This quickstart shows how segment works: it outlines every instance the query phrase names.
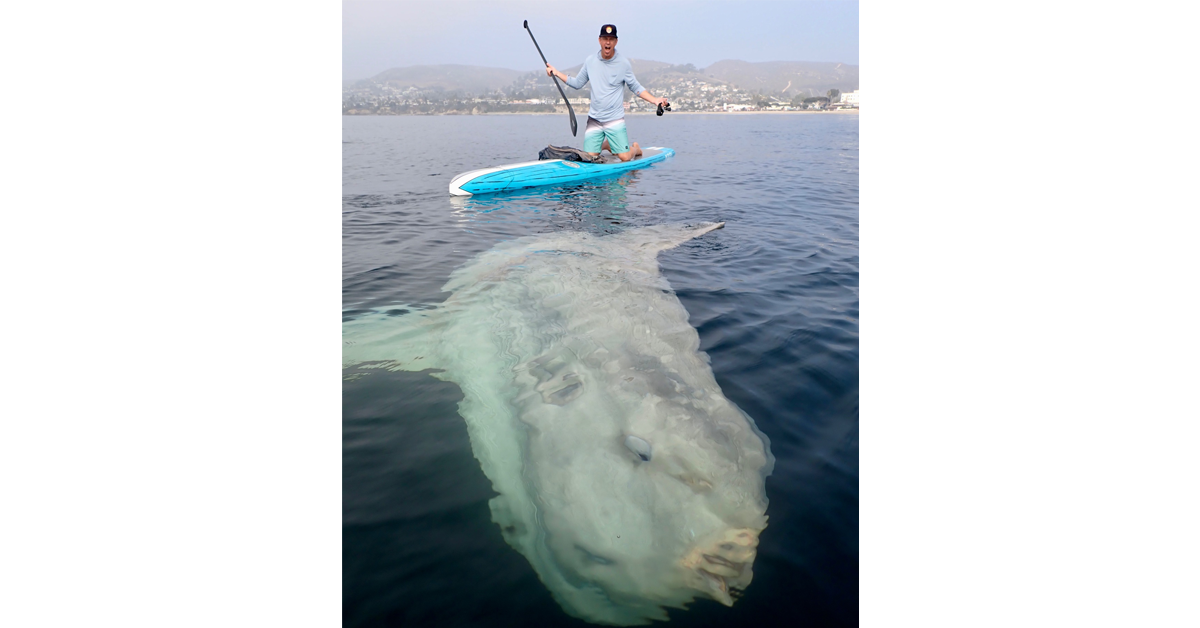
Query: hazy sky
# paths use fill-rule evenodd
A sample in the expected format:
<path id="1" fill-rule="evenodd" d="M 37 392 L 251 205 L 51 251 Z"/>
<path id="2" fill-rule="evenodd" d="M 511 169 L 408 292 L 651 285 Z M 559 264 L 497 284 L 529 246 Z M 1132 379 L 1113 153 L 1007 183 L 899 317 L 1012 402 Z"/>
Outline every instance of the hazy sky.
<path id="1" fill-rule="evenodd" d="M 675 63 L 692 63 L 700 68 L 726 58 L 750 61 L 826 61 L 858 64 L 858 1 L 852 0 L 343 0 L 343 79 L 362 79 L 393 67 L 448 63 L 532 70 L 543 65 L 522 23 L 526 18 L 549 62 L 561 68 L 577 65 L 598 49 L 597 40 L 601 24 L 616 23 L 620 34 L 618 50 L 629 57 Z"/>

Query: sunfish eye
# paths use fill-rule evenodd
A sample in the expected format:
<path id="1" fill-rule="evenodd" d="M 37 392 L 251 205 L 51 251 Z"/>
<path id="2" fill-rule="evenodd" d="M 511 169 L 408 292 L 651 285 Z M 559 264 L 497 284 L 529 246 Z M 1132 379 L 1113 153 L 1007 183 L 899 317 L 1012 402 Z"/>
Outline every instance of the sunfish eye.
<path id="1" fill-rule="evenodd" d="M 645 440 L 629 434 L 625 439 L 624 443 L 627 448 L 634 453 L 644 462 L 650 461 L 652 456 L 652 446 Z"/>

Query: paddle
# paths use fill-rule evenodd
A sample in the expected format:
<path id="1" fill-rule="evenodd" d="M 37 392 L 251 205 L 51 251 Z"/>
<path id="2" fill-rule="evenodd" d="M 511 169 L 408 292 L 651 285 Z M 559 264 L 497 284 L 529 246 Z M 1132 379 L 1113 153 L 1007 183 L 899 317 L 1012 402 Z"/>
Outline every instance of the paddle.
<path id="1" fill-rule="evenodd" d="M 552 75 L 551 77 L 567 105 L 570 118 L 570 124 L 573 136 L 577 136 L 577 121 L 573 109 L 570 104 L 561 85 L 556 77 Z M 528 26 L 528 21 L 524 20 L 524 27 L 529 33 L 544 63 L 548 65 L 546 59 Z"/>

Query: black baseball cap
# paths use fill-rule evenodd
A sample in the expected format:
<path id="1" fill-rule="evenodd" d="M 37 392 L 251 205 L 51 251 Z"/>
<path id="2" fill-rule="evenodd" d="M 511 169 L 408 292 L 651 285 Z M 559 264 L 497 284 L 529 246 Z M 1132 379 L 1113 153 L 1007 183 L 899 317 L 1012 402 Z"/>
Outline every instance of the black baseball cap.
<path id="1" fill-rule="evenodd" d="M 617 29 L 615 25 L 611 24 L 606 24 L 601 27 L 600 33 L 599 37 L 617 37 Z"/>

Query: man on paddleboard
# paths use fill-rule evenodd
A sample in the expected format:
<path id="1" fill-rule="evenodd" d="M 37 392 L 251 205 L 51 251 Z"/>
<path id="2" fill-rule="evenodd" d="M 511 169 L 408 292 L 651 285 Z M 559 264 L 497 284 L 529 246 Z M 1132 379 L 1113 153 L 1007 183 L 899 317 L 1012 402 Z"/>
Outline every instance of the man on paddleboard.
<path id="1" fill-rule="evenodd" d="M 668 106 L 667 99 L 653 96 L 636 80 L 629 60 L 616 52 L 617 30 L 615 24 L 602 25 L 599 37 L 600 52 L 586 57 L 578 76 L 570 77 L 546 63 L 547 76 L 555 76 L 571 87 L 578 90 L 591 81 L 591 101 L 584 139 L 584 151 L 594 156 L 606 148 L 622 161 L 628 161 L 641 155 L 642 151 L 638 143 L 629 143 L 623 115 L 623 87 L 627 86 L 635 94 L 650 104 Z"/>

